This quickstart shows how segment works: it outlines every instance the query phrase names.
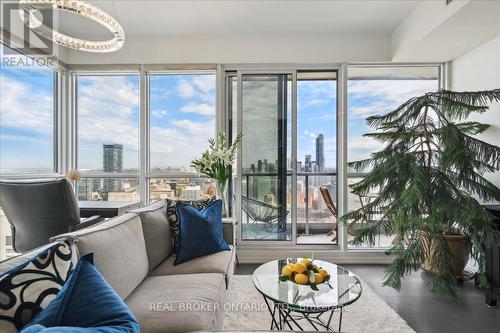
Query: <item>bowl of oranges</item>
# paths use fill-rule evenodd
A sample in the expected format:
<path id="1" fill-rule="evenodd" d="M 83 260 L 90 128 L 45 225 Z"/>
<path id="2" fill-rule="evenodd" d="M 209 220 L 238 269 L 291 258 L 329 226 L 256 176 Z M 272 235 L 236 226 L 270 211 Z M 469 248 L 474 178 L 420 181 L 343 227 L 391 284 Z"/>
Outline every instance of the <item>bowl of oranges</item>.
<path id="1" fill-rule="evenodd" d="M 317 286 L 330 280 L 330 274 L 323 268 L 318 266 L 314 263 L 314 259 L 305 258 L 301 260 L 297 260 L 287 259 L 288 264 L 282 267 L 280 277 L 279 275 L 279 280 L 283 282 L 288 281 L 301 285 L 308 285 L 314 290 L 318 290 Z"/>

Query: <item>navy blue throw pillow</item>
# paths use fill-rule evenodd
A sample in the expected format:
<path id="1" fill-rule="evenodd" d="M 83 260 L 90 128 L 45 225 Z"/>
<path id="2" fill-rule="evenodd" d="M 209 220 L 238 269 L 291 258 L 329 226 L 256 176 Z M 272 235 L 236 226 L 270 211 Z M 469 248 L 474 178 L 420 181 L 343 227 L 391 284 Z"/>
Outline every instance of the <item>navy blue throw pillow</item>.
<path id="1" fill-rule="evenodd" d="M 207 207 L 200 211 L 190 205 L 183 204 L 182 202 L 177 202 L 177 210 L 179 218 L 179 243 L 174 264 L 175 265 L 191 260 L 195 258 L 223 251 L 231 250 L 223 238 L 222 217 L 222 200 L 217 200 Z"/>
<path id="2" fill-rule="evenodd" d="M 38 314 L 32 322 L 21 331 L 21 333 L 43 333 L 76 332 L 99 333 L 140 333 L 140 328 L 138 322 L 125 303 L 107 282 L 93 265 L 93 255 L 89 254 L 81 257 L 70 278 L 48 307 Z"/>

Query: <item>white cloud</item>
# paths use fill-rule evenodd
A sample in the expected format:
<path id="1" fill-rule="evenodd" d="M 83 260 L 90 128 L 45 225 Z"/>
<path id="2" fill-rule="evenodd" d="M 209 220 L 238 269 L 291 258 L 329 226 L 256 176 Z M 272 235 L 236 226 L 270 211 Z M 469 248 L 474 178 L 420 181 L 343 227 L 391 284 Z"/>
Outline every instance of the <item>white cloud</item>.
<path id="1" fill-rule="evenodd" d="M 1 123 L 2 127 L 14 128 L 32 131 L 36 133 L 51 134 L 53 131 L 53 116 L 54 112 L 53 105 L 53 95 L 40 90 L 36 90 L 21 81 L 2 75 L 0 76 L 1 108 Z"/>
<path id="2" fill-rule="evenodd" d="M 191 98 L 194 96 L 195 92 L 193 85 L 185 79 L 183 79 L 179 81 L 179 83 L 177 89 L 180 96 L 185 99 Z"/>
<path id="3" fill-rule="evenodd" d="M 393 110 L 399 105 L 396 103 L 390 103 L 386 101 L 382 101 L 380 102 L 376 102 L 371 104 L 367 104 L 362 106 L 358 106 L 350 107 L 349 110 L 351 117 L 367 118 L 368 116 L 384 114 Z"/>
<path id="4" fill-rule="evenodd" d="M 211 75 L 199 75 L 201 76 L 196 76 L 193 80 L 194 85 L 200 90 L 204 93 L 214 92 L 215 88 L 215 76 Z"/>
<path id="5" fill-rule="evenodd" d="M 216 106 L 203 103 L 198 104 L 198 103 L 191 102 L 181 108 L 181 112 L 188 113 L 193 113 L 202 115 L 213 116 L 215 113 L 215 107 Z"/>
<path id="6" fill-rule="evenodd" d="M 371 115 L 382 114 L 396 109 L 400 104 L 413 97 L 422 95 L 426 93 L 437 89 L 437 82 L 433 80 L 361 80 L 359 81 L 349 81 L 348 86 L 349 108 L 350 116 L 353 117 L 365 118 Z"/>
<path id="7" fill-rule="evenodd" d="M 191 77 L 187 76 L 188 78 L 180 80 L 178 85 L 177 90 L 181 98 L 186 99 L 195 99 L 211 104 L 215 104 L 215 75 L 197 75 Z"/>
<path id="8" fill-rule="evenodd" d="M 183 119 L 170 121 L 172 126 L 168 128 L 151 127 L 151 165 L 153 168 L 158 167 L 183 167 L 188 166 L 194 158 L 199 158 L 202 152 L 208 148 L 208 138 L 215 136 L 215 119 L 205 122 L 197 122 Z"/>
<path id="9" fill-rule="evenodd" d="M 312 137 L 312 139 L 316 139 L 317 135 L 313 132 L 308 130 L 304 130 L 304 134 L 311 139 Z"/>
<path id="10" fill-rule="evenodd" d="M 170 123 L 179 129 L 187 132 L 189 138 L 192 138 L 192 136 L 198 136 L 202 137 L 206 141 L 210 137 L 214 136 L 213 130 L 215 127 L 215 121 L 214 119 L 208 122 L 197 122 L 189 120 L 184 119 L 180 120 L 174 120 Z"/>
<path id="11" fill-rule="evenodd" d="M 139 94 L 138 79 L 135 83 L 124 76 L 90 76 L 79 78 L 78 97 L 78 111 L 80 115 L 85 115 L 103 114 L 122 117 L 130 116 L 134 108 L 139 106 Z"/>
<path id="12" fill-rule="evenodd" d="M 151 115 L 154 117 L 158 118 L 162 118 L 168 114 L 169 113 L 165 110 L 159 109 L 155 109 L 157 110 L 151 110 Z"/>

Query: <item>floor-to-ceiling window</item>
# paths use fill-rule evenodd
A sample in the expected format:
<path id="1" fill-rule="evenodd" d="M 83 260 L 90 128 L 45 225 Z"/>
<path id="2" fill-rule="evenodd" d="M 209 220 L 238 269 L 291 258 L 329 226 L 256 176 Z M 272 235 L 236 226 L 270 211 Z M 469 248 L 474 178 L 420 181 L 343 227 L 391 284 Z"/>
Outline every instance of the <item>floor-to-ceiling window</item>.
<path id="1" fill-rule="evenodd" d="M 192 160 L 201 156 L 202 152 L 208 148 L 208 139 L 215 137 L 216 126 L 215 89 L 215 71 L 200 71 L 194 72 L 177 71 L 149 73 L 149 173 L 148 200 L 156 200 L 162 198 L 189 200 L 195 200 L 216 195 L 215 182 L 211 179 L 201 177 L 191 165 Z"/>
<path id="2" fill-rule="evenodd" d="M 56 73 L 52 68 L 48 67 L 28 56 L 19 54 L 0 43 L 2 58 L 0 70 L 0 177 L 8 177 L 13 175 L 20 177 L 35 175 L 47 175 L 56 173 L 58 168 L 57 159 L 57 111 L 55 106 L 56 78 Z M 0 209 L 0 261 L 15 254 L 12 247 L 12 239 L 8 222 L 4 212 Z"/>
<path id="3" fill-rule="evenodd" d="M 146 202 L 164 198 L 193 200 L 214 196 L 216 192 L 213 180 L 201 177 L 190 164 L 193 159 L 200 157 L 202 152 L 208 148 L 208 139 L 215 137 L 215 71 L 190 71 L 176 70 L 144 73 L 145 81 L 145 94 L 141 94 L 140 73 L 78 73 L 76 81 L 77 111 L 77 166 L 83 177 L 78 183 L 77 198 L 82 200 L 137 201 L 142 200 Z M 141 135 L 141 112 L 145 113 L 144 130 Z M 147 99 L 146 107 L 141 111 L 141 99 Z M 146 152 L 140 152 L 141 144 L 146 148 Z"/>
<path id="4" fill-rule="evenodd" d="M 382 114 L 391 111 L 410 98 L 440 89 L 440 66 L 353 66 L 348 69 L 347 98 L 348 107 L 347 144 L 347 155 L 348 161 L 354 161 L 369 158 L 372 153 L 384 147 L 380 143 L 368 137 L 363 137 L 364 133 L 372 132 L 376 130 L 366 126 L 366 118 L 372 115 Z M 367 204 L 377 196 L 376 190 L 364 197 L 360 197 L 348 191 L 347 207 L 350 212 Z M 374 247 L 385 248 L 390 246 L 393 237 L 385 235 L 381 230 L 374 244 L 366 244 L 361 247 Z M 348 184 L 356 183 L 362 179 L 364 172 L 357 172 L 347 169 Z M 381 215 L 379 211 L 366 212 L 365 224 L 376 223 Z M 352 239 L 355 234 L 357 225 L 348 224 L 348 240 Z"/>
<path id="5" fill-rule="evenodd" d="M 78 182 L 77 191 L 77 200 L 140 201 L 140 192 L 139 167 L 139 74 L 84 74 L 78 75 L 76 80 L 77 104 L 77 166 L 82 174 L 82 179 Z"/>
<path id="6" fill-rule="evenodd" d="M 336 222 L 337 217 L 334 213 L 337 208 L 336 200 L 337 196 L 337 155 L 336 151 L 337 115 L 337 71 L 297 71 L 297 217 L 297 244 L 338 244 L 338 228 Z"/>
<path id="7" fill-rule="evenodd" d="M 241 232 L 242 240 L 282 240 L 299 245 L 337 245 L 341 231 L 337 228 L 335 215 L 320 189 L 326 189 L 335 208 L 343 204 L 339 198 L 345 190 L 347 194 L 347 209 L 352 210 L 371 199 L 355 197 L 344 188 L 337 188 L 337 160 L 342 151 L 337 152 L 337 89 L 345 84 L 347 89 L 347 134 L 346 141 L 348 161 L 365 157 L 379 147 L 360 135 L 370 130 L 364 124 L 368 115 L 389 111 L 410 97 L 439 88 L 440 66 L 348 66 L 348 79 L 339 82 L 336 70 L 290 70 L 280 74 L 240 73 L 235 69 L 227 80 L 228 105 L 216 112 L 216 71 L 152 71 L 120 73 L 77 73 L 76 106 L 77 167 L 84 176 L 78 185 L 77 196 L 79 200 L 115 200 L 152 201 L 160 198 L 197 199 L 216 194 L 213 181 L 199 176 L 189 163 L 207 148 L 207 139 L 215 136 L 217 119 L 224 109 L 232 127 L 228 127 L 233 137 L 237 132 L 239 103 L 241 108 L 241 129 L 244 135 L 241 154 L 241 194 L 246 197 L 234 207 L 242 207 Z M 53 70 L 42 70 L 36 79 L 47 84 L 30 86 L 36 77 L 10 77 L 2 70 L 2 86 L 24 95 L 22 99 L 11 96 L 2 99 L 0 168 L 3 176 L 7 161 L 12 170 L 18 151 L 5 149 L 6 145 L 16 145 L 36 139 L 40 147 L 25 145 L 27 157 L 15 173 L 23 173 L 22 167 L 33 168 L 33 173 L 57 171 L 56 127 L 55 123 Z M 31 101 L 30 93 L 48 102 L 31 107 L 29 112 L 40 111 L 50 103 L 52 108 L 37 120 L 37 127 L 30 130 L 30 118 L 20 119 L 19 123 L 3 122 L 10 106 Z M 382 248 L 391 242 L 391 238 L 381 234 L 374 247 Z M 352 183 L 364 176 L 347 170 L 348 182 Z M 35 168 L 31 161 L 41 161 Z M 370 218 L 377 219 L 375 212 Z"/>

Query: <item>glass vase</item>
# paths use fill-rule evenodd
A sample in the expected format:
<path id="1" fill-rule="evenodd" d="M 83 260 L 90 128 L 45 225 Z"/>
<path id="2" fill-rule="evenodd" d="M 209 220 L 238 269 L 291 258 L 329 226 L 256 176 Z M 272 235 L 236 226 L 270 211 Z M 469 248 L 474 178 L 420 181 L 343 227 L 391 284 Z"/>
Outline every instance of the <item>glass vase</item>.
<path id="1" fill-rule="evenodd" d="M 229 213 L 228 202 L 226 199 L 227 187 L 227 181 L 216 181 L 217 197 L 217 198 L 222 200 L 223 203 L 222 208 L 222 217 L 229 217 Z"/>

